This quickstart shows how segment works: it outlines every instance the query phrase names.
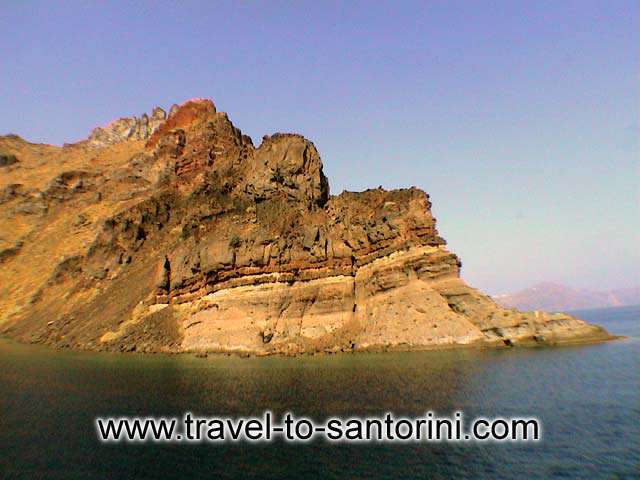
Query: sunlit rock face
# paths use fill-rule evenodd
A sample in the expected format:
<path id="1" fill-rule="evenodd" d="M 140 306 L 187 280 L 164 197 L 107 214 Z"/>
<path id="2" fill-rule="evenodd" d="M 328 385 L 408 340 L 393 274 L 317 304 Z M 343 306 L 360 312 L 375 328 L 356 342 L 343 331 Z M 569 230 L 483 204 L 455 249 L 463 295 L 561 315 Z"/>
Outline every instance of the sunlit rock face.
<path id="1" fill-rule="evenodd" d="M 115 144 L 130 140 L 146 140 L 166 121 L 166 113 L 161 107 L 155 107 L 150 115 L 144 114 L 140 117 L 126 117 L 115 120 L 103 127 L 98 127 L 93 130 L 87 140 L 87 144 L 97 148 Z"/>
<path id="2" fill-rule="evenodd" d="M 192 99 L 165 112 L 157 107 L 150 116 L 125 118 L 93 131 L 87 140 L 62 147 L 30 144 L 15 136 L 0 138 L 0 149 L 21 160 L 3 175 L 0 191 L 2 229 L 8 232 L 0 245 L 0 327 L 4 334 L 21 340 L 78 348 L 136 351 L 213 351 L 257 354 L 420 349 L 472 345 L 515 346 L 604 340 L 609 337 L 605 330 L 564 314 L 525 313 L 499 307 L 487 296 L 467 286 L 460 278 L 460 262 L 439 236 L 428 195 L 416 188 L 387 191 L 381 188 L 331 196 L 319 154 L 313 143 L 296 133 L 265 136 L 258 148 L 208 99 Z"/>

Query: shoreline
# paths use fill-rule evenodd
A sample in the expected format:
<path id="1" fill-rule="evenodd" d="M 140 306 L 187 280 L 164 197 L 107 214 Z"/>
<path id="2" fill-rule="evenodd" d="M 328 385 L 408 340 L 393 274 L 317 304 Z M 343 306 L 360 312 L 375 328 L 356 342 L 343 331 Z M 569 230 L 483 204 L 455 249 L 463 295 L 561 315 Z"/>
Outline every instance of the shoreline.
<path id="1" fill-rule="evenodd" d="M 281 350 L 264 351 L 234 350 L 154 350 L 150 351 L 124 350 L 85 348 L 81 346 L 58 345 L 54 343 L 22 341 L 17 339 L 5 336 L 0 336 L 0 341 L 17 345 L 42 347 L 54 352 L 75 352 L 103 354 L 151 356 L 163 355 L 170 356 L 190 356 L 198 358 L 216 357 L 259 358 L 273 357 L 290 358 L 321 356 L 398 353 L 435 352 L 462 350 L 515 350 L 571 347 L 593 345 L 614 341 L 625 340 L 630 337 L 623 335 L 613 335 L 608 333 L 602 336 L 591 336 L 562 339 L 551 342 L 522 341 L 509 345 L 497 341 L 477 342 L 466 344 L 440 344 L 411 346 L 407 348 L 398 345 L 380 346 L 368 346 L 363 348 L 332 350 L 312 350 L 292 352 Z"/>

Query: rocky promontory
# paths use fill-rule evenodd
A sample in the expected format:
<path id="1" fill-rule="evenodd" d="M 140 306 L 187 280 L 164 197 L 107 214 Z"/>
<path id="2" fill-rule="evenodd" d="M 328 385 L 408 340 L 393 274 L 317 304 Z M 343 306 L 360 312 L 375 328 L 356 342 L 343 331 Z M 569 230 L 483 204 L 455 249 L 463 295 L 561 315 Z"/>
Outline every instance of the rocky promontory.
<path id="1" fill-rule="evenodd" d="M 428 195 L 416 188 L 387 191 L 381 188 L 332 196 L 314 143 L 297 134 L 266 135 L 258 147 L 207 99 L 192 99 L 166 112 L 158 107 L 149 115 L 121 119 L 94 130 L 87 140 L 59 147 L 29 143 L 16 136 L 0 137 L 0 151 L 6 167 L 0 170 L 0 332 L 10 338 L 65 347 L 102 350 L 184 352 L 232 352 L 257 354 L 419 349 L 476 345 L 501 346 L 540 345 L 606 340 L 611 336 L 601 328 L 561 313 L 524 312 L 500 307 L 491 298 L 466 285 L 460 277 L 460 261 L 438 234 Z"/>

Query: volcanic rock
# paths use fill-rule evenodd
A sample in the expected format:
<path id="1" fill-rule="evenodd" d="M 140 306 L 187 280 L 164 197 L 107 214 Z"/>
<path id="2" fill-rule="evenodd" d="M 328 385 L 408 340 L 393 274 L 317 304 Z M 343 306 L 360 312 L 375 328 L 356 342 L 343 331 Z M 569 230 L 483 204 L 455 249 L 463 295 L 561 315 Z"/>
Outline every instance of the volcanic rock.
<path id="1" fill-rule="evenodd" d="M 2 236 L 0 240 L 0 331 L 19 340 L 79 348 L 117 351 L 232 352 L 254 354 L 419 349 L 472 345 L 515 346 L 604 340 L 611 337 L 602 329 L 565 314 L 527 313 L 501 307 L 487 296 L 465 284 L 460 277 L 461 260 L 449 250 L 437 230 L 428 195 L 416 188 L 387 191 L 381 188 L 331 195 L 316 146 L 301 135 L 280 133 L 265 137 L 258 147 L 207 99 L 194 99 L 172 107 L 168 116 L 159 107 L 149 116 L 124 118 L 93 131 L 88 140 L 61 147 L 30 144 L 17 137 L 0 137 L 0 148 L 16 151 L 26 168 L 3 172 L 0 185 Z"/>
<path id="2" fill-rule="evenodd" d="M 0 167 L 7 167 L 15 164 L 19 162 L 15 155 L 11 154 L 8 154 L 0 153 Z"/>
<path id="3" fill-rule="evenodd" d="M 89 136 L 87 143 L 89 146 L 98 148 L 130 140 L 146 140 L 166 121 L 166 113 L 161 107 L 155 107 L 149 117 L 146 113 L 139 118 L 134 116 L 121 118 L 110 123 L 103 127 L 98 127 L 93 130 Z"/>

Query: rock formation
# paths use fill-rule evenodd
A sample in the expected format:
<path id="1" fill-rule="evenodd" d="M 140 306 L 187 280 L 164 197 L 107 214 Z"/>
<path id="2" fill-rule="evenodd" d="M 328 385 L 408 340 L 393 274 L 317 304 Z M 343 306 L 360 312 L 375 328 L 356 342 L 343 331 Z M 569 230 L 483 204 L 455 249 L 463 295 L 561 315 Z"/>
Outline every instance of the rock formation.
<path id="1" fill-rule="evenodd" d="M 18 163 L 18 160 L 15 155 L 9 154 L 0 153 L 0 167 L 8 167 Z"/>
<path id="2" fill-rule="evenodd" d="M 98 148 L 129 140 L 146 140 L 166 121 L 166 113 L 160 106 L 153 109 L 151 116 L 144 114 L 139 118 L 135 117 L 127 117 L 116 120 L 103 127 L 97 127 L 91 132 L 87 141 L 88 145 Z"/>
<path id="3" fill-rule="evenodd" d="M 258 147 L 207 100 L 195 99 L 171 108 L 168 116 L 159 108 L 149 117 L 122 119 L 92 132 L 88 140 L 62 147 L 30 144 L 14 136 L 0 138 L 0 148 L 22 159 L 12 170 L 1 174 L 0 192 L 2 235 L 0 242 L 0 329 L 3 334 L 20 340 L 69 347 L 105 350 L 170 351 L 212 351 L 262 354 L 430 348 L 465 345 L 525 345 L 596 341 L 611 338 L 604 330 L 565 314 L 525 313 L 497 306 L 489 297 L 467 286 L 460 278 L 460 262 L 437 232 L 428 195 L 415 188 L 387 191 L 380 189 L 331 196 L 318 151 L 310 141 L 295 133 L 266 136 Z"/>

